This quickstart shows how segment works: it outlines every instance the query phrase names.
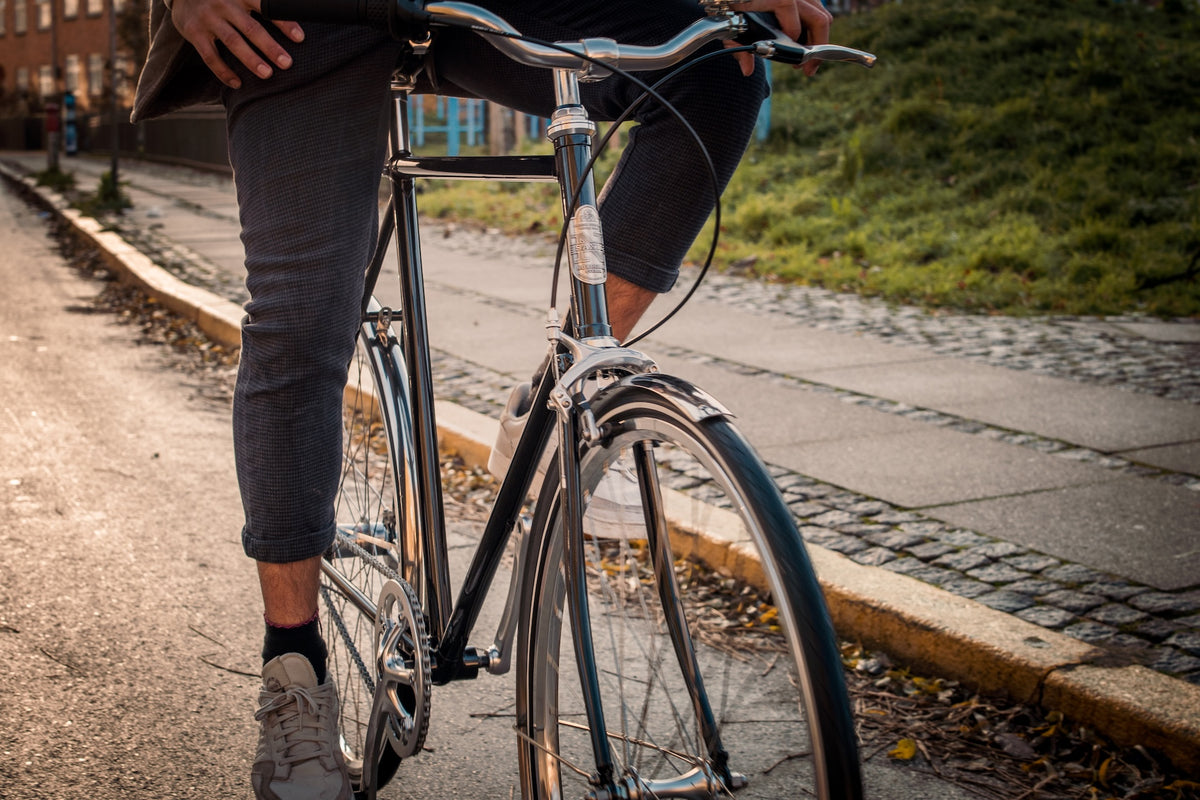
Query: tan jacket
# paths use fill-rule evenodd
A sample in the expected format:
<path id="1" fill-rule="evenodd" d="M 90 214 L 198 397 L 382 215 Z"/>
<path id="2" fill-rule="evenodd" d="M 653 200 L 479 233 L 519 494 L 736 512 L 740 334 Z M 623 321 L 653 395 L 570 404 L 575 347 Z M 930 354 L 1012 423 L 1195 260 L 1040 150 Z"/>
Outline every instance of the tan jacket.
<path id="1" fill-rule="evenodd" d="M 138 82 L 131 119 L 135 122 L 156 117 L 189 106 L 217 102 L 220 97 L 221 85 L 202 60 L 192 45 L 185 40 L 172 23 L 170 11 L 162 0 L 152 0 L 149 21 L 150 44 L 146 63 Z"/>

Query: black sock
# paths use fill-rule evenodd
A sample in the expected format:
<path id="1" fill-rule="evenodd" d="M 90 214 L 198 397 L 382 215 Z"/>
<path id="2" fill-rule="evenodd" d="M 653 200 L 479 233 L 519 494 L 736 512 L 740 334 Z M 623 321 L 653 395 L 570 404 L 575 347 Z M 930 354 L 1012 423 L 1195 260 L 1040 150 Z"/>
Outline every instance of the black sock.
<path id="1" fill-rule="evenodd" d="M 316 674 L 318 685 L 325 682 L 327 650 L 320 632 L 318 615 L 314 615 L 309 621 L 293 626 L 279 626 L 265 618 L 266 626 L 262 655 L 264 664 L 274 658 L 287 653 L 297 653 L 306 657 L 312 665 Z"/>

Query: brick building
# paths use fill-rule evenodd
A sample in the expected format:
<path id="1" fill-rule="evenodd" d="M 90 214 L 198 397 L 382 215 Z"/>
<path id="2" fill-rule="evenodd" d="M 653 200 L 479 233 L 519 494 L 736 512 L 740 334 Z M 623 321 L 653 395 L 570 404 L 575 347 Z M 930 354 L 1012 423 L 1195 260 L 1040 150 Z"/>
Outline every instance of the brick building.
<path id="1" fill-rule="evenodd" d="M 119 13 L 126 3 L 139 3 L 145 0 L 0 0 L 0 114 L 38 108 L 46 100 L 68 91 L 73 92 L 80 112 L 100 108 L 107 102 L 111 85 L 110 68 L 110 21 L 113 17 L 111 3 Z M 114 65 L 117 70 L 119 99 L 127 106 L 132 86 L 131 59 L 119 49 Z"/>

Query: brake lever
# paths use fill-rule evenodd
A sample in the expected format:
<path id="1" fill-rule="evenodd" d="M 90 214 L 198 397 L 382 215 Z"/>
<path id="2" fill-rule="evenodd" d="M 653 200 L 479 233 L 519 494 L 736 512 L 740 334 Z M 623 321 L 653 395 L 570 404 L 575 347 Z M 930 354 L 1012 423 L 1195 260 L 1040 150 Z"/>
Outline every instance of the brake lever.
<path id="1" fill-rule="evenodd" d="M 745 22 L 745 31 L 735 38 L 741 44 L 754 46 L 756 55 L 787 64 L 801 64 L 815 60 L 852 62 L 869 68 L 874 66 L 876 58 L 873 54 L 839 45 L 824 44 L 816 45 L 803 45 L 791 39 L 775 24 L 773 17 L 762 12 L 745 12 L 740 15 Z"/>

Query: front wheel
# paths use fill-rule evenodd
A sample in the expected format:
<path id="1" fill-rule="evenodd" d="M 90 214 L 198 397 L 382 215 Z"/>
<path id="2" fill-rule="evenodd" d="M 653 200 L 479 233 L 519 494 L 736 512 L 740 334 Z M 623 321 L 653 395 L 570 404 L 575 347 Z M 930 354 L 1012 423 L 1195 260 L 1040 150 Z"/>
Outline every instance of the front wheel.
<path id="1" fill-rule="evenodd" d="M 560 505 L 552 466 L 532 526 L 535 567 L 528 575 L 518 653 L 517 701 L 521 775 L 526 798 L 600 797 L 595 739 L 606 741 L 612 764 L 610 784 L 620 797 L 721 797 L 859 799 L 862 795 L 857 749 L 837 645 L 820 590 L 792 517 L 762 464 L 736 429 L 722 416 L 697 421 L 672 400 L 647 387 L 626 384 L 600 394 L 593 404 L 602 439 L 581 449 L 581 486 L 584 494 L 583 543 L 591 640 L 607 735 L 595 737 L 584 706 L 570 622 Z M 747 584 L 731 577 L 731 571 L 750 578 Z"/>

